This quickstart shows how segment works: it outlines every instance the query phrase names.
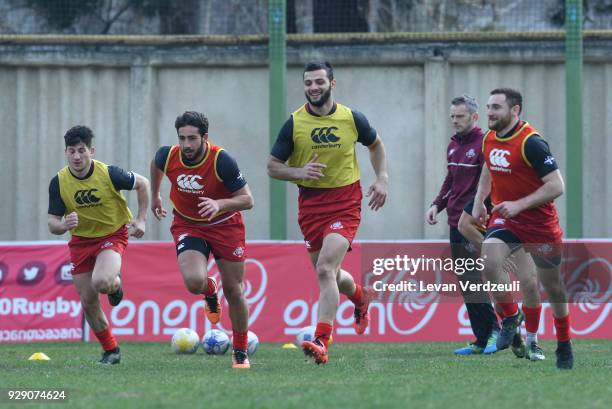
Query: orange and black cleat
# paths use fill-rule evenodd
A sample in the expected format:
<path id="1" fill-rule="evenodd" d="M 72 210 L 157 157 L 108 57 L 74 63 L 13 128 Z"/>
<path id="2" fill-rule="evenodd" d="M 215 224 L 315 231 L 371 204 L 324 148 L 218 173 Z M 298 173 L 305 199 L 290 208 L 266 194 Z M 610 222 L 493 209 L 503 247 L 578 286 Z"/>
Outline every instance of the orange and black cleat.
<path id="1" fill-rule="evenodd" d="M 216 324 L 220 321 L 222 309 L 218 297 L 218 286 L 216 280 L 211 277 L 210 278 L 214 284 L 214 294 L 209 296 L 205 295 L 204 297 L 205 305 L 205 312 L 208 319 L 212 324 Z"/>
<path id="2" fill-rule="evenodd" d="M 232 368 L 239 369 L 249 369 L 250 367 L 250 363 L 248 357 L 248 355 L 246 351 L 238 350 L 234 349 L 232 352 Z"/>
<path id="3" fill-rule="evenodd" d="M 369 318 L 368 309 L 371 301 L 375 295 L 373 288 L 369 287 L 364 289 L 363 300 L 363 304 L 360 306 L 355 306 L 354 315 L 355 320 L 354 325 L 357 334 L 363 334 L 366 330 L 369 324 Z"/>
<path id="4" fill-rule="evenodd" d="M 313 358 L 316 364 L 324 364 L 328 362 L 328 353 L 327 348 L 318 338 L 313 341 L 304 341 L 302 344 L 302 349 L 306 357 L 310 357 Z"/>

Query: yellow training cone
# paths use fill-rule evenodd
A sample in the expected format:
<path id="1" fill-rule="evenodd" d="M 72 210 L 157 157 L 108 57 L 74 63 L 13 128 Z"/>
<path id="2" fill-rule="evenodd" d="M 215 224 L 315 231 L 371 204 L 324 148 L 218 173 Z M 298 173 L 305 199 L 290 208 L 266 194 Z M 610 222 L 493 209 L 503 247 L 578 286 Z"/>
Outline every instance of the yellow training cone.
<path id="1" fill-rule="evenodd" d="M 50 360 L 50 359 L 45 353 L 41 352 L 38 352 L 33 354 L 27 359 L 31 360 L 35 360 L 37 361 L 44 360 Z"/>
<path id="2" fill-rule="evenodd" d="M 293 343 L 287 343 L 282 346 L 283 349 L 297 349 L 297 345 L 296 347 Z"/>

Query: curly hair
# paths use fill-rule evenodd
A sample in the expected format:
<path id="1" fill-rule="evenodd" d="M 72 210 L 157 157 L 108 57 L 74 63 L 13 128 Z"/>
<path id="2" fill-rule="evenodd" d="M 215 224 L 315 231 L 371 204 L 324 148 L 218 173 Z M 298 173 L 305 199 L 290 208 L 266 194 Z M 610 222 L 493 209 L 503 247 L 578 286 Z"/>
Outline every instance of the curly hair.
<path id="1" fill-rule="evenodd" d="M 176 118 L 175 125 L 177 132 L 179 128 L 190 125 L 197 128 L 201 136 L 207 133 L 209 124 L 207 117 L 203 114 L 195 111 L 186 111 L 181 115 Z"/>

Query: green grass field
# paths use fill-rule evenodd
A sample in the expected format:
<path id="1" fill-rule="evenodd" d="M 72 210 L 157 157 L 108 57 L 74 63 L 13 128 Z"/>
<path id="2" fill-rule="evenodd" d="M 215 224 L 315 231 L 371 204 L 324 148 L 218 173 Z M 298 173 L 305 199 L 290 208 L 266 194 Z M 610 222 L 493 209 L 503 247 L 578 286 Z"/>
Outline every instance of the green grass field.
<path id="1" fill-rule="evenodd" d="M 4 344 L 0 348 L 0 407 L 48 407 L 49 403 L 10 403 L 6 395 L 9 389 L 65 389 L 68 399 L 51 407 L 90 408 L 317 408 L 489 408 L 493 409 L 512 408 L 609 408 L 612 389 L 612 340 L 578 340 L 574 342 L 575 367 L 573 371 L 560 371 L 555 368 L 554 342 L 542 343 L 548 358 L 543 362 L 535 363 L 516 358 L 508 351 L 489 356 L 455 357 L 450 352 L 458 344 L 438 343 L 371 344 L 337 344 L 332 346 L 329 363 L 323 367 L 305 361 L 299 349 L 285 350 L 278 344 L 262 344 L 251 360 L 251 370 L 231 370 L 230 356 L 207 356 L 200 349 L 196 355 L 174 355 L 167 344 L 122 342 L 122 364 L 109 367 L 97 365 L 93 362 L 99 357 L 99 346 L 95 343 Z M 27 361 L 30 354 L 44 351 L 52 361 Z"/>

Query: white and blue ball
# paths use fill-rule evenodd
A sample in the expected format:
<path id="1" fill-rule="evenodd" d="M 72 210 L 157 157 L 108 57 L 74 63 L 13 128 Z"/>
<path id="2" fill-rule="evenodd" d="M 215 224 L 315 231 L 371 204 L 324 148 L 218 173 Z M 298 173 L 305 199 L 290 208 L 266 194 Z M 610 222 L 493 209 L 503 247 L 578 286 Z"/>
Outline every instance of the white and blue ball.
<path id="1" fill-rule="evenodd" d="M 199 341 L 199 335 L 194 331 L 189 328 L 181 328 L 176 331 L 172 337 L 171 343 L 172 349 L 175 353 L 180 354 L 192 354 L 196 352 L 200 344 Z"/>
<path id="2" fill-rule="evenodd" d="M 313 341 L 314 339 L 315 330 L 316 330 L 315 326 L 309 326 L 302 328 L 296 337 L 296 346 L 301 347 L 303 342 L 306 341 Z"/>
<path id="3" fill-rule="evenodd" d="M 304 341 L 312 341 L 316 338 L 315 337 L 316 326 L 308 326 L 303 328 L 302 328 L 296 337 L 296 344 L 299 348 L 300 347 Z M 327 345 L 331 345 L 333 342 L 333 337 L 331 334 Z"/>
<path id="4" fill-rule="evenodd" d="M 254 332 L 250 331 L 248 331 L 248 350 L 247 352 L 249 356 L 253 356 L 257 350 L 259 345 L 259 340 L 257 336 Z"/>
<path id="5" fill-rule="evenodd" d="M 210 355 L 222 355 L 226 353 L 229 348 L 230 344 L 230 340 L 227 334 L 222 331 L 217 329 L 213 329 L 206 333 L 202 340 L 202 345 L 205 352 Z"/>

